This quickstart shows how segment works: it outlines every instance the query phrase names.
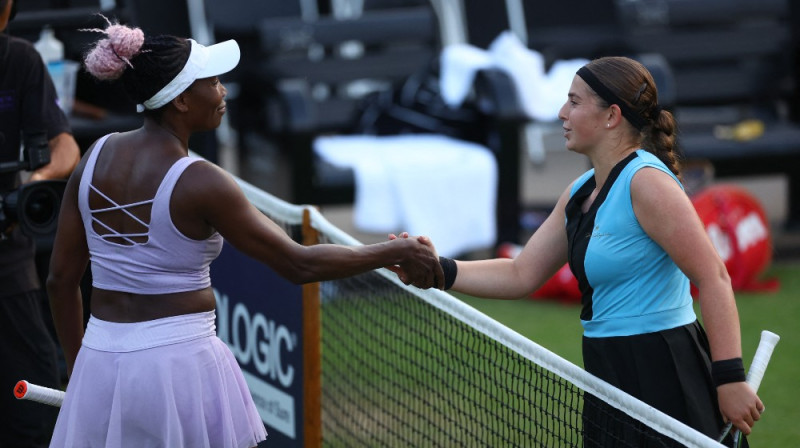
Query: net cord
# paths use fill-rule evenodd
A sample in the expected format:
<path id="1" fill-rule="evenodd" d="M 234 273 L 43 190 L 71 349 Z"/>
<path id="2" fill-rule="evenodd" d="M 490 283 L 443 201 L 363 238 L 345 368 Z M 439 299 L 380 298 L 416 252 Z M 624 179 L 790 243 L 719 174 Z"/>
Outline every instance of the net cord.
<path id="1" fill-rule="evenodd" d="M 433 289 L 423 290 L 403 284 L 393 272 L 380 268 L 379 273 L 400 287 L 409 291 L 435 307 L 479 331 L 489 335 L 513 351 L 569 381 L 585 391 L 603 400 L 615 408 L 644 423 L 661 433 L 687 446 L 702 448 L 720 448 L 724 445 L 632 396 L 620 390 L 509 328 L 445 292 Z M 291 224 L 301 224 L 303 210 L 309 209 L 312 227 L 324 234 L 334 243 L 348 245 L 362 245 L 359 241 L 331 223 L 314 206 L 289 204 L 234 176 L 248 199 L 261 211 Z"/>

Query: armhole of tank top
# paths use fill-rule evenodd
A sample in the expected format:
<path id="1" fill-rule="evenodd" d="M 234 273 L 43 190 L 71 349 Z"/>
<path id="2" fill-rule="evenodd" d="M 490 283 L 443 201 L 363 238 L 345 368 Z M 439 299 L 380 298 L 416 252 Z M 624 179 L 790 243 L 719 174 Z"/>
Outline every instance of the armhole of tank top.
<path id="1" fill-rule="evenodd" d="M 632 184 L 634 176 L 644 168 L 652 168 L 662 172 L 671 177 L 673 181 L 677 183 L 680 188 L 685 191 L 683 185 L 677 177 L 667 168 L 653 162 L 643 160 L 628 176 L 629 178 L 627 182 L 628 197 L 628 201 L 630 205 L 629 210 L 631 217 L 637 222 L 639 222 L 633 206 L 632 189 Z"/>
<path id="2" fill-rule="evenodd" d="M 179 229 L 172 218 L 171 207 L 172 196 L 175 188 L 180 179 L 188 168 L 193 164 L 203 159 L 197 157 L 187 156 L 176 161 L 168 171 L 163 180 L 154 198 L 154 206 L 159 203 L 162 195 L 167 195 L 158 207 L 163 207 L 164 212 L 169 225 L 177 235 L 189 241 L 203 241 L 193 239 L 186 235 Z M 167 185 L 168 180 L 171 185 Z"/>
<path id="3" fill-rule="evenodd" d="M 109 137 L 116 133 L 110 133 L 102 137 L 95 145 L 84 168 L 79 185 L 79 208 L 83 203 L 87 212 L 89 212 L 89 195 L 90 185 L 93 179 L 96 164 L 98 157 Z"/>

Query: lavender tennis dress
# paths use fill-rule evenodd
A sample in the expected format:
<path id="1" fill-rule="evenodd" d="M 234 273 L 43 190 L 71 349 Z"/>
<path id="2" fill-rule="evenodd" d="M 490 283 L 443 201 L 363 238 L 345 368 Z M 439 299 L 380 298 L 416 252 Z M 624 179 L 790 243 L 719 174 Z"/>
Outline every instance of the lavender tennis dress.
<path id="1" fill-rule="evenodd" d="M 145 448 L 150 447 L 249 448 L 266 439 L 266 431 L 236 360 L 225 343 L 216 336 L 214 310 L 134 323 L 116 323 L 90 318 L 59 415 L 50 447 L 86 447 Z M 172 223 L 169 213 L 169 201 L 174 186 L 183 171 L 197 159 L 187 157 L 176 162 L 166 175 L 153 199 L 151 216 L 145 244 L 131 235 L 115 234 L 116 242 L 129 237 L 130 244 L 119 244 L 108 240 L 93 230 L 93 224 L 102 226 L 101 210 L 90 210 L 88 203 L 89 188 L 103 195 L 90 184 L 95 164 L 108 135 L 100 140 L 87 161 L 79 189 L 79 203 L 90 249 L 94 287 L 142 294 L 165 293 L 202 289 L 210 285 L 209 264 L 220 252 L 222 241 L 218 233 L 204 241 L 192 240 L 181 234 Z M 119 205 L 106 198 L 113 205 L 105 210 L 124 210 L 132 204 Z"/>

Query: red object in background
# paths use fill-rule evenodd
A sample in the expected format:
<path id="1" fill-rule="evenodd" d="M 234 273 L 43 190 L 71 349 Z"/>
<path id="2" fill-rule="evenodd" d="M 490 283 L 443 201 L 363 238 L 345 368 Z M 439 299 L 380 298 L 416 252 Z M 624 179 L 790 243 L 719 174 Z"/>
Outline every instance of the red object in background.
<path id="1" fill-rule="evenodd" d="M 746 190 L 734 185 L 721 184 L 709 187 L 692 196 L 692 202 L 710 238 L 728 271 L 734 290 L 760 292 L 777 291 L 780 286 L 777 279 L 760 280 L 760 277 L 769 266 L 772 260 L 772 241 L 769 224 L 764 210 L 759 201 Z M 559 271 L 530 296 L 534 299 L 549 298 L 567 302 L 579 303 L 581 296 L 577 280 L 566 263 Z M 522 251 L 522 246 L 509 243 L 499 245 L 497 253 L 499 257 L 514 258 Z M 697 289 L 692 285 L 692 295 L 697 297 Z"/>
<path id="2" fill-rule="evenodd" d="M 757 291 L 776 291 L 779 287 L 777 280 L 760 281 L 759 278 L 771 263 L 773 247 L 769 224 L 764 210 L 759 201 L 746 190 L 734 185 L 721 184 L 709 187 L 692 196 L 692 202 L 708 234 L 718 253 L 724 262 L 730 276 L 734 290 Z M 696 296 L 696 288 L 692 285 L 692 293 Z"/>
<path id="3" fill-rule="evenodd" d="M 540 299 L 556 299 L 560 301 L 572 303 L 580 303 L 581 295 L 576 278 L 567 264 L 565 264 L 549 279 L 536 291 L 530 297 Z M 515 258 L 522 249 L 522 246 L 510 243 L 504 243 L 499 246 L 497 251 L 498 257 L 507 258 Z"/>
<path id="4" fill-rule="evenodd" d="M 571 270 L 568 264 L 565 264 L 548 280 L 536 291 L 531 296 L 534 298 L 552 298 L 557 299 L 563 302 L 580 303 L 581 297 L 581 293 L 579 289 L 578 282 Z"/>

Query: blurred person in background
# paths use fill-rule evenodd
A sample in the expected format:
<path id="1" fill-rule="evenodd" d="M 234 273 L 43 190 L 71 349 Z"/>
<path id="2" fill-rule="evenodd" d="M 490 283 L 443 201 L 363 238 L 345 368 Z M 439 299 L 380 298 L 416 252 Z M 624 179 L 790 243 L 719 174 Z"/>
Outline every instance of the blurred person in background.
<path id="1" fill-rule="evenodd" d="M 14 385 L 22 379 L 48 387 L 57 388 L 61 386 L 57 347 L 49 330 L 47 303 L 36 266 L 36 249 L 34 240 L 23 233 L 17 224 L 13 222 L 0 231 L 0 361 L 4 365 L 0 369 L 0 448 L 44 447 L 48 445 L 57 414 L 56 408 L 31 402 L 17 400 L 13 394 Z M 76 166 L 80 156 L 78 146 L 71 134 L 67 118 L 57 104 L 56 92 L 43 60 L 30 42 L 10 36 L 5 31 L 15 12 L 15 0 L 0 0 L 0 163 L 11 163 L 19 161 L 23 135 L 39 132 L 45 132 L 50 152 L 50 162 L 32 172 L 26 182 L 66 178 Z M 0 172 L 0 196 L 18 188 L 23 180 L 22 171 Z"/>

